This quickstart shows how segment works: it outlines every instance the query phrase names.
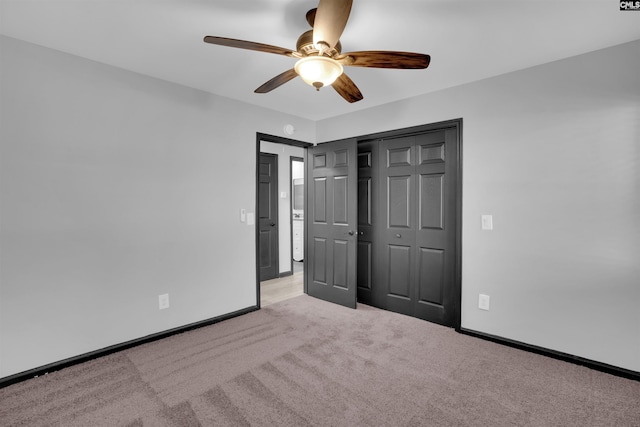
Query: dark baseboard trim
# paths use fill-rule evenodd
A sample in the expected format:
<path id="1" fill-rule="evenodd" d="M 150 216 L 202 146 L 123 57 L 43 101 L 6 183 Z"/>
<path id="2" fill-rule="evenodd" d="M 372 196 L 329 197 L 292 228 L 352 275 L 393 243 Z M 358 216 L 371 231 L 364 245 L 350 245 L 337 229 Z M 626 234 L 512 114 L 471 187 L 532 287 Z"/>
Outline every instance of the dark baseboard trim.
<path id="1" fill-rule="evenodd" d="M 595 370 L 637 381 L 640 381 L 640 372 L 633 371 L 596 361 L 565 353 L 517 341 L 463 328 L 459 328 L 458 332 L 467 335 L 515 348 L 549 357 L 578 365 L 584 366 Z"/>
<path id="2" fill-rule="evenodd" d="M 279 273 L 279 278 L 291 276 L 293 275 L 293 272 L 291 271 L 285 271 L 287 272 L 283 272 Z"/>
<path id="3" fill-rule="evenodd" d="M 259 310 L 259 306 L 252 306 L 223 315 L 175 328 L 111 346 L 49 364 L 0 379 L 0 388 L 36 377 L 111 354 L 144 344 L 162 339 L 174 335 L 214 324 L 226 320 Z"/>

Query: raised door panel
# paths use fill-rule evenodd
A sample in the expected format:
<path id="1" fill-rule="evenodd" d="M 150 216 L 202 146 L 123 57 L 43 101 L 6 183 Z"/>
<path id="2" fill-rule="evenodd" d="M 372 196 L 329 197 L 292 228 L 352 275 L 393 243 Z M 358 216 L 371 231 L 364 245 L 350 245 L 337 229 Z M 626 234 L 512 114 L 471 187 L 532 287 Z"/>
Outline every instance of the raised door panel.
<path id="1" fill-rule="evenodd" d="M 391 229 L 408 229 L 412 228 L 412 189 L 413 175 L 402 175 L 400 176 L 389 176 L 387 180 L 387 226 Z"/>
<path id="2" fill-rule="evenodd" d="M 419 248 L 418 295 L 418 299 L 419 303 L 423 303 L 436 305 L 440 307 L 443 305 L 443 294 L 444 276 L 443 272 L 444 266 L 444 251 L 440 249 L 424 248 Z"/>
<path id="3" fill-rule="evenodd" d="M 259 264 L 261 269 L 268 269 L 273 268 L 273 259 L 271 250 L 273 234 L 270 230 L 265 231 L 259 231 L 260 240 L 259 241 L 260 245 Z"/>
<path id="4" fill-rule="evenodd" d="M 313 239 L 312 246 L 313 250 L 311 251 L 312 255 L 311 261 L 312 269 L 312 282 L 319 285 L 327 285 L 327 238 L 316 237 Z"/>
<path id="5" fill-rule="evenodd" d="M 327 177 L 318 177 L 313 180 L 313 199 L 312 220 L 314 224 L 327 224 Z"/>
<path id="6" fill-rule="evenodd" d="M 337 176 L 333 178 L 333 225 L 348 225 L 348 216 L 349 212 L 348 205 L 349 205 L 348 194 L 349 176 Z"/>
<path id="7" fill-rule="evenodd" d="M 258 208 L 258 218 L 270 220 L 272 213 L 273 209 L 271 200 L 270 195 L 272 191 L 272 183 L 267 181 L 268 182 L 259 182 L 259 199 L 261 202 Z"/>
<path id="8" fill-rule="evenodd" d="M 418 194 L 420 195 L 419 204 L 419 228 L 422 230 L 426 229 L 443 230 L 444 226 L 444 174 L 424 174 L 420 176 Z"/>
<path id="9" fill-rule="evenodd" d="M 412 285 L 411 280 L 412 248 L 408 246 L 392 245 L 387 246 L 388 254 L 388 297 L 401 298 L 406 300 L 411 298 L 411 289 Z"/>
<path id="10" fill-rule="evenodd" d="M 389 142 L 386 146 L 386 158 L 387 168 L 392 168 L 408 166 L 413 166 L 413 154 L 414 150 L 413 145 L 413 137 L 408 138 L 404 137 L 399 140 Z M 405 142 L 409 142 L 411 145 L 405 145 Z"/>
<path id="11" fill-rule="evenodd" d="M 312 167 L 314 170 L 318 170 L 327 167 L 327 153 L 325 152 L 319 152 L 321 153 L 313 154 L 312 161 Z"/>
<path id="12" fill-rule="evenodd" d="M 350 264 L 354 263 L 356 259 L 351 259 L 349 248 L 350 241 L 344 240 L 336 240 L 333 241 L 333 286 L 339 288 L 346 290 L 349 288 L 349 270 Z"/>
<path id="13" fill-rule="evenodd" d="M 418 150 L 418 155 L 419 159 L 418 164 L 422 165 L 426 164 L 435 163 L 443 164 L 446 159 L 445 143 L 444 139 L 440 133 L 436 140 L 419 141 Z"/>

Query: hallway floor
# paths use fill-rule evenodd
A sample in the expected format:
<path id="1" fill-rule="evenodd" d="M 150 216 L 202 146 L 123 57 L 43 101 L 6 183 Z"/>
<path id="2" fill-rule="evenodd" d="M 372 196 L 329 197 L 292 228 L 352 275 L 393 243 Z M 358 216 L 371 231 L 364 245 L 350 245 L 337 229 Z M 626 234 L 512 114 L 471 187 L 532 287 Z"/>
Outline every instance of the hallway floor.
<path id="1" fill-rule="evenodd" d="M 289 276 L 268 280 L 260 283 L 260 293 L 261 307 L 266 306 L 281 301 L 298 296 L 303 294 L 303 280 L 304 276 L 302 271 L 301 271 Z"/>

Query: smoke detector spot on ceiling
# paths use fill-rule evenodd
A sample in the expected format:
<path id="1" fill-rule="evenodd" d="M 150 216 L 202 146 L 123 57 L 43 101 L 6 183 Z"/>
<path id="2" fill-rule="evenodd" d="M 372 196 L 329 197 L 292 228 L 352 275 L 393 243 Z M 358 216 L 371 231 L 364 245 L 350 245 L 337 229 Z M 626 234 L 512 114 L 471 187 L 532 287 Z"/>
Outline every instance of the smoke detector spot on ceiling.
<path id="1" fill-rule="evenodd" d="M 284 132 L 285 134 L 290 136 L 294 134 L 295 133 L 295 129 L 293 125 L 289 124 L 288 124 L 284 126 Z"/>

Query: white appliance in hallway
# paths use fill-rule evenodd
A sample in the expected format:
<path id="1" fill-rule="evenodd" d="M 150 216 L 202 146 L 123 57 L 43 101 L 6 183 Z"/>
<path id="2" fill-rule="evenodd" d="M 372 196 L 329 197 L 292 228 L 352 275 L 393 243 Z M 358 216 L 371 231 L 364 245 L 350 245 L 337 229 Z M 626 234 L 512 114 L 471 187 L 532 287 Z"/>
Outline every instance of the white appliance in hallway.
<path id="1" fill-rule="evenodd" d="M 293 211 L 292 226 L 293 258 L 294 261 L 302 261 L 304 256 L 304 233 L 303 229 L 304 223 L 304 178 L 298 178 L 293 180 Z"/>

